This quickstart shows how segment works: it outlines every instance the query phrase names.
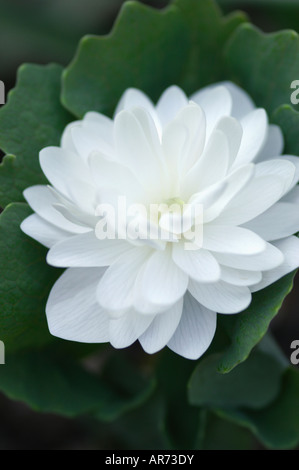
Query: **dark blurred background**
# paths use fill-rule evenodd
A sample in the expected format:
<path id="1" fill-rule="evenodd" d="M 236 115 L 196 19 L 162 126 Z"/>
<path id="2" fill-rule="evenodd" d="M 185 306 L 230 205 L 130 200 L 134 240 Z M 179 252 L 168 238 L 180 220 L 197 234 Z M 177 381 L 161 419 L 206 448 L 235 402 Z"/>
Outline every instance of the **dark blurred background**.
<path id="1" fill-rule="evenodd" d="M 5 83 L 6 93 L 15 85 L 17 67 L 25 62 L 44 64 L 51 62 L 67 65 L 74 55 L 79 39 L 86 34 L 107 34 L 110 30 L 117 14 L 124 1 L 120 0 L 0 0 L 0 79 Z M 35 413 L 23 404 L 12 401 L 0 394 L 0 450 L 55 449 L 116 449 L 125 446 L 134 450 L 134 442 L 123 442 L 118 439 L 118 427 L 113 425 L 98 426 L 84 420 L 69 420 L 58 416 Z M 238 9 L 246 12 L 253 23 L 267 32 L 288 28 L 299 30 L 299 0 L 217 0 L 225 14 Z M 289 358 L 290 355 L 290 344 L 295 339 L 299 339 L 299 322 L 298 315 L 299 293 L 299 276 L 297 276 L 294 289 L 286 299 L 280 313 L 271 325 L 272 332 Z M 162 8 L 169 4 L 168 0 L 141 1 L 156 8 Z"/>

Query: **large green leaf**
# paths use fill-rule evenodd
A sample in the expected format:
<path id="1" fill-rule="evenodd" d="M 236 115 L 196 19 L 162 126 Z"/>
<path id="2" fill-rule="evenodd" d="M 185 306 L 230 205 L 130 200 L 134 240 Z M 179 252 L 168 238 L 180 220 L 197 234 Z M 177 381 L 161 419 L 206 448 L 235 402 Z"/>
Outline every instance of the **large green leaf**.
<path id="1" fill-rule="evenodd" d="M 8 154 L 13 154 L 6 157 L 0 167 L 0 205 L 3 207 L 10 202 L 18 202 L 23 200 L 22 191 L 27 187 L 34 184 L 45 183 L 46 179 L 40 168 L 38 156 L 40 150 L 44 147 L 51 145 L 59 145 L 61 134 L 67 123 L 74 118 L 61 106 L 59 99 L 60 93 L 60 83 L 62 67 L 57 65 L 42 66 L 32 65 L 24 65 L 19 68 L 16 88 L 9 93 L 8 103 L 0 109 L 0 148 Z"/>
<path id="2" fill-rule="evenodd" d="M 102 375 L 89 372 L 80 365 L 69 361 L 65 358 L 57 357 L 53 351 L 45 350 L 41 352 L 29 352 L 7 356 L 5 366 L 1 369 L 0 380 L 0 390 L 12 399 L 24 401 L 36 411 L 56 413 L 66 416 L 71 417 L 89 413 L 100 419 L 107 421 L 113 420 L 125 412 L 139 405 L 148 398 L 153 390 L 154 382 L 143 378 L 139 372 L 135 369 L 134 380 L 129 390 L 116 389 L 105 375 L 105 371 Z M 110 362 L 106 365 L 117 374 L 117 370 Z M 130 367 L 123 363 L 124 371 Z M 123 384 L 127 389 L 127 382 Z"/>
<path id="3" fill-rule="evenodd" d="M 194 368 L 194 363 L 183 358 L 175 354 L 166 348 L 160 355 L 157 370 L 157 377 L 159 388 L 163 396 L 165 405 L 164 428 L 165 434 L 169 441 L 170 448 L 178 449 L 195 448 L 196 444 L 198 428 L 200 423 L 200 415 L 199 411 L 188 403 L 187 390 L 187 384 Z"/>
<path id="4" fill-rule="evenodd" d="M 267 28 L 267 31 L 275 31 L 283 29 L 293 29 L 298 31 L 299 23 L 299 4 L 297 0 L 216 0 L 223 10 L 228 12 L 237 8 L 245 9 L 246 11 L 250 11 L 250 17 L 253 23 L 259 25 L 263 28 Z"/>
<path id="5" fill-rule="evenodd" d="M 242 313 L 231 316 L 218 315 L 218 321 L 222 328 L 224 328 L 230 339 L 231 343 L 224 353 L 219 362 L 218 368 L 220 372 L 225 373 L 229 372 L 237 365 L 246 359 L 255 345 L 264 337 L 269 327 L 270 322 L 278 312 L 286 295 L 290 292 L 293 284 L 294 273 L 291 273 L 286 276 L 275 283 L 264 289 L 255 293 L 251 305 Z"/>
<path id="6" fill-rule="evenodd" d="M 108 444 L 112 449 L 145 450 L 164 450 L 169 448 L 169 443 L 165 435 L 162 425 L 165 413 L 165 402 L 158 391 L 140 406 L 124 414 L 118 419 L 101 427 L 101 433 L 108 437 Z"/>
<path id="7" fill-rule="evenodd" d="M 166 9 L 160 12 L 136 2 L 126 2 L 111 34 L 105 37 L 87 36 L 81 42 L 76 57 L 64 74 L 62 100 L 67 109 L 80 118 L 85 112 L 93 110 L 111 114 L 124 90 L 129 87 L 139 87 L 155 101 L 165 88 L 173 84 L 181 85 L 188 93 L 223 76 L 221 56 L 224 44 L 233 30 L 245 19 L 240 13 L 223 20 L 214 2 L 210 0 L 176 0 Z"/>
<path id="8" fill-rule="evenodd" d="M 263 443 L 268 447 L 278 449 L 292 448 L 299 444 L 299 409 L 298 405 L 299 387 L 299 374 L 297 369 L 288 369 L 285 373 L 283 383 L 282 391 L 275 401 L 263 410 L 224 410 L 218 410 L 219 415 L 251 430 L 258 438 Z"/>
<path id="9" fill-rule="evenodd" d="M 184 23 L 189 39 L 189 48 L 186 57 L 186 62 L 183 67 L 181 76 L 177 83 L 189 94 L 204 86 L 227 78 L 225 73 L 224 60 L 224 49 L 227 41 L 238 26 L 246 21 L 245 13 L 235 12 L 225 17 L 222 16 L 216 2 L 208 0 L 175 0 L 174 3 L 178 8 L 180 16 L 184 19 Z"/>
<path id="10" fill-rule="evenodd" d="M 229 374 L 220 374 L 217 370 L 217 365 L 219 362 L 219 355 L 211 355 L 201 361 L 192 375 L 189 385 L 189 400 L 192 405 L 207 407 L 237 408 L 242 407 L 246 407 L 254 409 L 260 409 L 264 407 L 274 400 L 279 393 L 280 389 L 281 376 L 284 368 L 276 359 L 260 351 L 254 351 L 250 356 L 247 361 L 235 369 Z"/>
<path id="11" fill-rule="evenodd" d="M 45 310 L 45 305 L 50 289 L 62 270 L 52 268 L 45 263 L 46 249 L 42 246 L 21 232 L 20 225 L 23 219 L 32 212 L 27 204 L 17 203 L 8 206 L 0 216 L 0 256 L 1 272 L 0 295 L 0 339 L 5 343 L 6 351 L 15 350 L 29 346 L 39 346 L 51 340 L 46 321 Z"/>
<path id="12" fill-rule="evenodd" d="M 299 112 L 295 110 L 289 105 L 283 105 L 274 112 L 272 117 L 272 121 L 276 124 L 280 126 L 283 132 L 285 141 L 285 147 L 284 151 L 286 154 L 290 154 L 299 156 L 299 141 L 298 137 L 299 121 Z"/>
<path id="13" fill-rule="evenodd" d="M 202 450 L 255 450 L 257 447 L 257 443 L 253 435 L 249 430 L 229 420 L 220 418 L 217 414 L 211 411 L 204 411 L 205 420 L 204 427 L 202 434 L 202 438 L 198 445 L 197 449 Z"/>
<path id="14" fill-rule="evenodd" d="M 258 106 L 262 106 L 271 114 L 275 109 L 281 105 L 290 103 L 291 90 L 290 85 L 299 75 L 299 43 L 298 34 L 294 31 L 285 31 L 269 34 L 264 34 L 250 24 L 245 24 L 240 26 L 229 41 L 225 55 L 227 65 L 230 78 L 240 84 L 252 97 Z M 295 108 L 299 109 L 297 104 Z"/>

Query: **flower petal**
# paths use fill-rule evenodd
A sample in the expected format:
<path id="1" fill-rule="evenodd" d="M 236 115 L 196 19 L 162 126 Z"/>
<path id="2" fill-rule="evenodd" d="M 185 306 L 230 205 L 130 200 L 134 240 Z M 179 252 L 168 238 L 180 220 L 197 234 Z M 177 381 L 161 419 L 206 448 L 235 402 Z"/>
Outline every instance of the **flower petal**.
<path id="1" fill-rule="evenodd" d="M 260 162 L 271 159 L 275 158 L 281 155 L 284 147 L 284 141 L 282 132 L 279 126 L 271 124 L 268 127 L 268 134 L 267 138 L 256 159 L 256 162 Z"/>
<path id="2" fill-rule="evenodd" d="M 232 314 L 240 312 L 247 308 L 251 301 L 251 294 L 249 289 L 244 286 L 234 286 L 223 281 L 211 284 L 203 284 L 190 279 L 188 289 L 196 300 L 207 308 L 219 313 L 228 314 Z"/>
<path id="3" fill-rule="evenodd" d="M 265 110 L 260 108 L 254 110 L 248 114 L 240 121 L 243 129 L 243 135 L 239 151 L 233 166 L 236 167 L 253 161 L 260 151 L 266 142 L 268 129 L 268 119 Z"/>
<path id="4" fill-rule="evenodd" d="M 69 187 L 71 187 L 73 179 L 84 181 L 89 184 L 90 180 L 90 173 L 88 168 L 83 161 L 80 156 L 73 152 L 57 147 L 47 147 L 40 151 L 39 158 L 41 167 L 49 182 L 59 191 L 66 196 L 69 196 Z"/>
<path id="5" fill-rule="evenodd" d="M 224 86 L 229 92 L 232 98 L 232 105 L 231 116 L 239 120 L 243 118 L 244 116 L 248 114 L 253 110 L 254 110 L 255 106 L 253 101 L 246 91 L 241 88 L 234 83 L 229 81 L 225 81 L 217 84 Z"/>
<path id="6" fill-rule="evenodd" d="M 288 237 L 299 231 L 299 215 L 298 206 L 287 202 L 278 202 L 267 210 L 267 211 L 247 223 L 243 226 L 256 233 L 265 240 L 271 241 Z"/>
<path id="7" fill-rule="evenodd" d="M 243 133 L 243 129 L 240 123 L 234 118 L 230 116 L 225 117 L 221 118 L 216 127 L 216 129 L 220 130 L 226 135 L 228 143 L 229 149 L 229 167 L 232 166 L 239 151 L 242 140 Z"/>
<path id="8" fill-rule="evenodd" d="M 95 235 L 94 231 L 90 231 L 90 232 L 74 236 L 66 240 L 62 240 L 51 248 L 47 256 L 47 262 L 51 265 L 59 267 L 93 267 L 108 266 L 114 262 L 120 255 L 130 249 L 130 244 L 124 240 L 116 239 L 109 239 L 99 240 Z"/>
<path id="9" fill-rule="evenodd" d="M 216 329 L 216 313 L 207 309 L 201 305 L 188 293 L 184 296 L 184 305 L 182 317 L 180 323 L 171 339 L 168 343 L 169 348 L 176 353 L 188 359 L 197 359 L 202 356 L 212 342 Z"/>
<path id="10" fill-rule="evenodd" d="M 247 184 L 253 179 L 254 173 L 254 164 L 247 164 L 235 170 L 220 182 L 218 184 L 225 185 L 224 190 L 214 202 L 215 203 L 206 208 L 203 215 L 204 217 L 204 222 L 207 223 L 217 219 L 217 223 L 218 223 L 218 218 L 221 213 L 226 206 L 240 193 L 243 188 L 246 188 Z"/>
<path id="11" fill-rule="evenodd" d="M 90 166 L 92 177 L 96 186 L 102 190 L 105 188 L 114 189 L 120 195 L 125 195 L 130 200 L 134 201 L 142 199 L 144 192 L 144 190 L 136 177 L 129 169 L 117 162 L 109 160 L 104 155 L 99 152 L 91 154 L 88 160 Z"/>
<path id="12" fill-rule="evenodd" d="M 108 332 L 108 317 L 98 304 L 96 300 L 96 287 L 104 272 L 102 268 L 91 268 L 87 269 L 73 268 L 65 271 L 62 275 L 56 282 L 51 291 L 47 302 L 46 309 L 47 318 L 50 331 L 53 335 L 63 339 L 87 343 L 100 343 L 109 341 Z"/>
<path id="13" fill-rule="evenodd" d="M 206 125 L 205 116 L 201 108 L 196 104 L 191 102 L 191 103 L 180 111 L 177 115 L 176 119 L 170 125 L 175 121 L 179 123 L 181 127 L 185 126 L 188 134 L 188 139 L 186 140 L 184 148 L 180 156 L 178 163 L 179 174 L 186 173 L 196 162 L 202 153 L 205 143 L 205 129 Z"/>
<path id="14" fill-rule="evenodd" d="M 198 281 L 203 282 L 217 282 L 220 278 L 220 268 L 219 264 L 214 257 L 210 252 L 204 249 L 200 249 L 192 251 L 185 250 L 183 243 L 173 244 L 172 256 L 174 261 L 177 265 L 181 269 L 189 276 Z"/>
<path id="15" fill-rule="evenodd" d="M 232 268 L 225 266 L 221 266 L 221 279 L 226 282 L 233 285 L 240 286 L 249 286 L 258 283 L 262 278 L 262 273 L 258 271 L 248 271 L 241 269 Z"/>
<path id="16" fill-rule="evenodd" d="M 85 162 L 92 151 L 100 151 L 109 156 L 113 156 L 113 121 L 106 116 L 95 112 L 91 112 L 86 114 L 80 126 L 74 126 L 71 130 L 72 139 L 77 152 Z"/>
<path id="17" fill-rule="evenodd" d="M 191 96 L 191 100 L 198 104 L 204 111 L 206 116 L 206 135 L 208 140 L 213 130 L 219 121 L 223 116 L 230 116 L 232 109 L 232 99 L 231 95 L 229 91 L 225 86 L 219 85 L 220 86 L 208 87 L 204 88 Z"/>
<path id="18" fill-rule="evenodd" d="M 292 236 L 272 243 L 283 253 L 284 257 L 284 262 L 278 267 L 269 271 L 263 273 L 262 280 L 258 283 L 251 287 L 251 291 L 255 292 L 262 289 L 275 282 L 287 274 L 293 271 L 299 267 L 299 240 L 296 236 Z"/>
<path id="19" fill-rule="evenodd" d="M 148 311 L 148 305 L 155 307 L 163 311 L 169 306 L 176 303 L 185 293 L 188 283 L 188 276 L 176 265 L 172 259 L 172 250 L 169 246 L 163 251 L 155 251 L 146 262 L 137 280 L 135 289 L 137 298 L 136 299 L 135 308 L 144 313 L 151 313 L 151 310 Z"/>
<path id="20" fill-rule="evenodd" d="M 203 248 L 215 252 L 236 254 L 251 255 L 260 253 L 266 249 L 266 244 L 263 239 L 250 230 L 244 228 L 233 226 L 228 226 L 212 224 L 205 224 L 203 228 Z"/>
<path id="21" fill-rule="evenodd" d="M 298 157 L 294 157 L 291 161 L 287 156 L 282 156 L 281 158 L 277 158 L 270 160 L 258 163 L 255 168 L 256 168 L 256 177 L 272 175 L 280 177 L 284 184 L 284 192 L 289 191 L 293 185 L 297 183 L 297 180 L 294 184 L 294 180 L 296 172 L 296 165 L 293 160 L 298 164 Z"/>
<path id="22" fill-rule="evenodd" d="M 164 186 L 165 178 L 163 165 L 160 156 L 153 152 L 152 143 L 147 139 L 146 130 L 143 129 L 142 124 L 133 113 L 126 111 L 121 111 L 116 117 L 114 126 L 115 134 L 116 150 L 119 161 L 133 172 L 143 186 L 148 189 L 151 188 L 153 193 L 160 202 L 165 198 L 165 190 Z"/>
<path id="23" fill-rule="evenodd" d="M 131 111 L 132 109 L 137 107 L 145 109 L 151 116 L 154 121 L 157 128 L 160 133 L 161 131 L 161 124 L 156 111 L 154 105 L 147 95 L 140 90 L 133 88 L 128 88 L 123 94 L 118 104 L 115 112 L 114 117 L 123 110 Z"/>
<path id="24" fill-rule="evenodd" d="M 284 257 L 281 251 L 271 244 L 267 242 L 266 248 L 263 252 L 255 255 L 241 255 L 222 253 L 214 253 L 215 258 L 217 259 L 220 264 L 226 266 L 234 268 L 247 270 L 252 271 L 264 271 L 276 268 L 282 264 L 284 260 Z"/>
<path id="25" fill-rule="evenodd" d="M 188 100 L 184 92 L 177 86 L 173 85 L 165 90 L 161 96 L 156 106 L 156 111 L 158 116 L 161 123 L 162 128 L 165 128 L 168 123 L 174 119 L 179 111 L 183 108 L 188 105 Z"/>
<path id="26" fill-rule="evenodd" d="M 230 202 L 224 209 L 217 219 L 217 224 L 230 225 L 241 225 L 258 216 L 268 209 L 280 199 L 284 192 L 284 180 L 276 176 L 268 175 L 270 176 L 264 176 L 256 177 L 245 186 Z"/>
<path id="27" fill-rule="evenodd" d="M 23 221 L 20 227 L 24 233 L 48 248 L 50 248 L 57 243 L 63 240 L 69 239 L 73 234 L 69 232 L 63 230 L 49 223 L 42 218 L 36 214 L 32 214 Z"/>
<path id="28" fill-rule="evenodd" d="M 141 248 L 132 248 L 124 253 L 108 268 L 101 281 L 98 286 L 97 293 L 97 298 L 100 305 L 111 312 L 116 312 L 115 315 L 121 314 L 126 310 L 132 307 L 134 303 L 134 288 L 138 274 L 150 254 L 151 250 L 148 248 Z"/>
<path id="29" fill-rule="evenodd" d="M 299 160 L 298 156 L 287 155 L 283 155 L 282 157 L 284 161 L 287 160 L 292 163 L 295 167 L 295 171 L 293 179 L 291 183 L 287 188 L 286 192 L 288 192 L 294 188 L 297 184 L 299 180 Z"/>
<path id="30" fill-rule="evenodd" d="M 118 318 L 110 318 L 109 325 L 109 339 L 112 346 L 116 348 L 124 348 L 129 346 L 135 342 L 144 332 L 150 325 L 154 317 L 153 315 L 142 315 L 137 312 L 131 310 Z"/>
<path id="31" fill-rule="evenodd" d="M 23 194 L 26 200 L 32 209 L 41 217 L 55 226 L 67 231 L 71 233 L 83 233 L 89 230 L 88 228 L 77 225 L 73 223 L 68 220 L 58 211 L 52 205 L 57 204 L 57 200 L 50 189 L 44 185 L 36 185 L 26 189 Z"/>
<path id="32" fill-rule="evenodd" d="M 219 130 L 215 130 L 212 135 L 208 143 L 202 156 L 185 177 L 182 186 L 182 194 L 186 195 L 189 199 L 194 193 L 196 193 L 219 181 L 225 177 L 227 173 L 229 162 L 229 145 L 225 134 Z"/>
<path id="33" fill-rule="evenodd" d="M 139 338 L 140 343 L 143 348 L 147 353 L 151 354 L 155 353 L 160 350 L 168 343 L 175 332 L 181 319 L 183 308 L 183 298 L 168 310 L 158 315 L 156 315 L 151 324 L 143 334 Z"/>

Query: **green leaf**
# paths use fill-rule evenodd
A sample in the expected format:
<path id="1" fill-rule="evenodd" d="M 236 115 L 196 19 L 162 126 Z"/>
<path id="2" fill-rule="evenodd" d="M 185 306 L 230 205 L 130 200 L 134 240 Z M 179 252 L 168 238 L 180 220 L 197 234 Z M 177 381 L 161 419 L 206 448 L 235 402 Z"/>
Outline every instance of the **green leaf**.
<path id="1" fill-rule="evenodd" d="M 249 430 L 233 422 L 226 419 L 222 419 L 213 412 L 206 412 L 206 420 L 203 438 L 199 450 L 254 450 L 258 448 L 253 435 Z"/>
<path id="2" fill-rule="evenodd" d="M 185 28 L 189 38 L 189 42 L 188 55 L 186 55 L 186 63 L 182 70 L 182 74 L 177 84 L 181 86 L 188 95 L 207 85 L 227 78 L 224 71 L 224 47 L 231 35 L 236 30 L 238 26 L 246 21 L 245 13 L 235 12 L 223 18 L 221 12 L 216 2 L 208 0 L 175 0 L 174 5 L 178 7 L 180 16 L 184 19 Z"/>
<path id="3" fill-rule="evenodd" d="M 299 5 L 297 0 L 216 0 L 224 11 L 230 11 L 235 8 L 250 9 L 250 15 L 252 22 L 270 31 L 275 31 L 283 29 L 291 29 L 298 30 L 299 20 Z"/>
<path id="4" fill-rule="evenodd" d="M 6 351 L 12 351 L 33 345 L 37 347 L 51 341 L 52 337 L 48 330 L 45 312 L 45 305 L 50 289 L 62 270 L 52 268 L 45 263 L 46 249 L 42 246 L 21 232 L 20 227 L 21 221 L 33 211 L 26 204 L 16 203 L 8 206 L 0 216 L 0 256 L 1 272 L 0 295 L 0 339 L 5 343 Z"/>
<path id="5" fill-rule="evenodd" d="M 256 409 L 261 409 L 274 400 L 280 391 L 280 387 L 281 377 L 284 367 L 272 357 L 260 351 L 254 351 L 250 356 L 247 361 L 235 369 L 229 374 L 220 374 L 217 370 L 217 366 L 219 362 L 219 355 L 211 355 L 201 361 L 192 375 L 189 385 L 189 399 L 191 404 L 196 406 L 209 407 L 233 408 L 246 407 Z"/>
<path id="6" fill-rule="evenodd" d="M 298 137 L 299 121 L 299 112 L 295 110 L 289 105 L 283 105 L 276 110 L 272 117 L 272 122 L 280 126 L 283 132 L 285 143 L 285 148 L 284 150 L 285 154 L 299 155 L 299 141 Z"/>
<path id="7" fill-rule="evenodd" d="M 23 401 L 36 411 L 55 413 L 70 417 L 86 414 L 96 415 L 100 419 L 107 421 L 115 419 L 126 411 L 137 406 L 147 399 L 153 390 L 153 382 L 144 379 L 139 372 L 135 371 L 134 389 L 128 394 L 121 394 L 111 386 L 106 378 L 89 372 L 80 365 L 69 361 L 46 350 L 38 353 L 29 352 L 7 356 L 5 366 L 1 369 L 0 382 L 0 390 L 12 399 Z"/>
<path id="8" fill-rule="evenodd" d="M 62 103 L 76 116 L 81 117 L 88 111 L 95 110 L 111 115 L 122 93 L 129 87 L 139 88 L 149 95 L 153 100 L 157 100 L 163 90 L 173 84 L 181 85 L 188 94 L 212 81 L 222 78 L 222 66 L 221 57 L 224 43 L 235 28 L 245 19 L 239 14 L 222 19 L 214 2 L 210 0 L 178 0 L 162 11 L 155 10 L 136 2 L 125 2 L 120 15 L 111 34 L 105 37 L 87 36 L 82 40 L 75 58 L 63 75 Z"/>
<path id="9" fill-rule="evenodd" d="M 251 304 L 245 311 L 237 315 L 228 316 L 218 315 L 218 321 L 221 326 L 226 332 L 230 338 L 231 344 L 224 353 L 219 362 L 218 370 L 223 373 L 229 372 L 236 366 L 247 358 L 253 348 L 263 337 L 266 333 L 271 321 L 279 311 L 283 301 L 292 288 L 295 273 L 293 272 L 284 277 L 275 283 L 264 289 L 255 293 Z"/>
<path id="10" fill-rule="evenodd" d="M 124 414 L 117 420 L 104 426 L 105 435 L 108 435 L 109 443 L 114 449 L 143 450 L 163 450 L 168 449 L 169 444 L 165 435 L 162 425 L 165 413 L 165 403 L 159 392 L 156 392 L 146 401 L 140 406 Z M 101 429 L 103 433 L 103 425 Z"/>
<path id="11" fill-rule="evenodd" d="M 145 379 L 140 373 L 137 366 L 128 360 L 123 350 L 121 352 L 113 350 L 112 355 L 106 363 L 102 375 L 102 379 L 113 391 L 113 400 L 105 405 L 105 408 L 102 408 L 99 413 L 96 413 L 96 417 L 103 420 L 110 421 L 116 418 L 119 413 L 119 409 L 123 413 L 135 408 L 144 402 L 152 392 L 155 387 L 155 380 Z"/>
<path id="12" fill-rule="evenodd" d="M 164 431 L 169 441 L 170 448 L 179 449 L 194 448 L 196 441 L 198 429 L 200 421 L 200 415 L 199 411 L 188 403 L 187 390 L 187 384 L 194 368 L 194 362 L 186 359 L 175 354 L 166 348 L 159 358 L 159 363 L 157 369 L 157 377 L 159 389 L 163 395 L 165 404 Z"/>
<path id="13" fill-rule="evenodd" d="M 299 77 L 299 43 L 298 34 L 294 31 L 282 31 L 277 33 L 265 34 L 249 24 L 244 24 L 239 27 L 229 42 L 225 54 L 226 62 L 230 78 L 240 84 L 251 96 L 255 101 L 257 105 L 263 107 L 271 114 L 275 109 L 281 105 L 290 103 L 290 98 L 292 91 L 290 87 L 292 82 Z M 297 104 L 294 108 L 299 109 Z"/>
<path id="14" fill-rule="evenodd" d="M 62 132 L 69 121 L 74 118 L 62 107 L 59 100 L 60 92 L 60 83 L 62 67 L 57 65 L 40 66 L 34 65 L 24 65 L 19 68 L 16 88 L 10 92 L 7 104 L 0 109 L 0 148 L 9 155 L 4 160 L 0 167 L 0 203 L 3 208 L 7 203 L 23 201 L 22 191 L 30 185 L 47 183 L 39 164 L 38 154 L 42 148 L 51 145 L 59 145 Z"/>
<path id="15" fill-rule="evenodd" d="M 270 448 L 281 449 L 293 448 L 299 444 L 299 409 L 298 405 L 299 387 L 299 375 L 298 370 L 289 368 L 284 374 L 282 390 L 278 398 L 270 405 L 264 409 L 259 411 L 249 410 L 234 410 L 224 411 L 218 410 L 219 415 L 251 430 L 263 444 Z"/>

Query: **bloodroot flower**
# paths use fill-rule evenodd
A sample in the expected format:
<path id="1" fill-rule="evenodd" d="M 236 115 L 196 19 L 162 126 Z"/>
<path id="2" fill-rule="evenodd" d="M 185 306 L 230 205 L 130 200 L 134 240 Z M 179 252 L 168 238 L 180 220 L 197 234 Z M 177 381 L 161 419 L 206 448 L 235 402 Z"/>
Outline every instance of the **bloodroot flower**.
<path id="1" fill-rule="evenodd" d="M 67 268 L 52 289 L 45 309 L 50 331 L 53 335 L 69 340 L 90 343 L 110 342 L 115 348 L 125 348 L 138 339 L 146 353 L 155 353 L 167 345 L 173 351 L 187 358 L 196 359 L 204 353 L 212 341 L 216 327 L 216 314 L 235 314 L 247 308 L 251 301 L 252 292 L 262 289 L 299 266 L 299 241 L 293 234 L 299 230 L 298 158 L 283 154 L 283 138 L 279 127 L 269 124 L 265 110 L 256 108 L 248 95 L 234 84 L 225 82 L 202 89 L 188 99 L 180 88 L 172 86 L 163 93 L 156 106 L 140 90 L 128 89 L 123 95 L 112 119 L 96 112 L 88 112 L 82 120 L 69 124 L 62 135 L 61 147 L 47 147 L 40 152 L 40 165 L 51 185 L 29 187 L 23 194 L 35 213 L 22 222 L 21 228 L 25 233 L 49 248 L 47 262 L 53 266 Z"/>

